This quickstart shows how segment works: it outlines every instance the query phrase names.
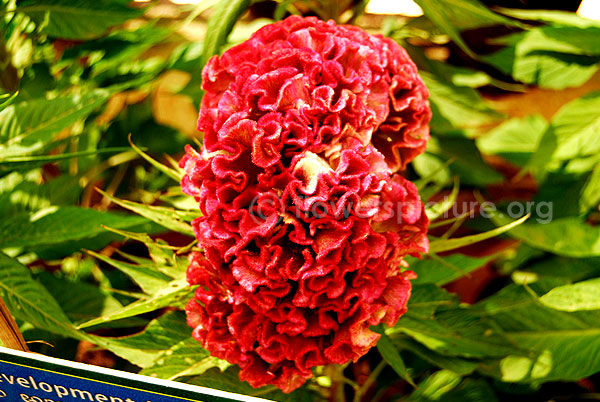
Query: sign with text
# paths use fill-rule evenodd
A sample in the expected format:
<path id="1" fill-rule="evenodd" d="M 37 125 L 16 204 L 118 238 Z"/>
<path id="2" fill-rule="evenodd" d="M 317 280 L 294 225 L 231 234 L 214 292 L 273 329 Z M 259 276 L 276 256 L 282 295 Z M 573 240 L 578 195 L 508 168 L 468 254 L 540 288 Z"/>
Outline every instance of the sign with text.
<path id="1" fill-rule="evenodd" d="M 241 401 L 254 402 L 267 400 L 197 386 L 169 381 L 58 359 L 36 354 L 22 352 L 0 347 L 0 402 L 174 402 L 192 401 L 211 402 Z"/>

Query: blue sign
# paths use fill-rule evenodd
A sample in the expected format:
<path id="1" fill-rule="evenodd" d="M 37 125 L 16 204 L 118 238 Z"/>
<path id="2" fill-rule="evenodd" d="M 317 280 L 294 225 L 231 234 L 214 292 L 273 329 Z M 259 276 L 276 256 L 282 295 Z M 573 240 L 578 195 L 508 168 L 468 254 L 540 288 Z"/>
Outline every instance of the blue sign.
<path id="1" fill-rule="evenodd" d="M 266 400 L 202 387 L 143 376 L 124 372 L 57 359 L 35 354 L 22 352 L 0 347 L 0 402 L 173 402 L 193 401 L 210 402 L 241 401 L 256 402 Z"/>

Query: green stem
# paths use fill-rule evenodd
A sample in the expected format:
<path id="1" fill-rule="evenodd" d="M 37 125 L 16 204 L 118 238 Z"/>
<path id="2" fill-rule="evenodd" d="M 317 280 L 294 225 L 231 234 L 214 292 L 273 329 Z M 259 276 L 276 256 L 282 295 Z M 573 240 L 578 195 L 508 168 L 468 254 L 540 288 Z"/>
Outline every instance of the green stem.
<path id="1" fill-rule="evenodd" d="M 331 392 L 328 399 L 332 402 L 340 402 L 345 401 L 344 384 L 349 382 L 349 380 L 345 378 L 343 372 L 347 365 L 342 365 L 332 364 L 325 367 L 325 373 L 330 377 L 331 381 Z"/>
<path id="2" fill-rule="evenodd" d="M 381 372 L 387 364 L 383 359 L 371 373 L 365 382 L 356 390 L 353 402 L 360 402 L 363 396 L 370 388 L 374 383 Z"/>

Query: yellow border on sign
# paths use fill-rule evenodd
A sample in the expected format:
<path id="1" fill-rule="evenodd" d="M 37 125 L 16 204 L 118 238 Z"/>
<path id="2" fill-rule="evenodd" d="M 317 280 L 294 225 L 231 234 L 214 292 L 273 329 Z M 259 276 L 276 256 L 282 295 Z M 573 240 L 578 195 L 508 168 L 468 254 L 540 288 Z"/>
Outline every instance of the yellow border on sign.
<path id="1" fill-rule="evenodd" d="M 140 391 L 154 394 L 158 395 L 172 398 L 176 398 L 187 401 L 196 402 L 203 402 L 195 399 L 191 399 L 177 396 L 174 396 L 158 392 L 153 391 L 149 391 L 141 389 L 107 382 L 78 376 L 70 374 L 63 373 L 55 371 L 26 365 L 7 361 L 0 359 L 0 362 L 15 365 L 32 369 L 44 371 L 55 374 L 62 375 L 89 381 L 93 381 L 99 383 L 120 387 L 132 390 Z"/>

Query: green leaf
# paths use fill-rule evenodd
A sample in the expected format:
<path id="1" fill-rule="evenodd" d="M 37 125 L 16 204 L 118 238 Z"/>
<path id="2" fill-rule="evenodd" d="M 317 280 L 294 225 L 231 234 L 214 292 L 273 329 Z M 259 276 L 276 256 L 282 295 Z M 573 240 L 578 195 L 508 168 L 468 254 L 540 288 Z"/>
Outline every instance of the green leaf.
<path id="1" fill-rule="evenodd" d="M 489 56 L 484 57 L 485 61 L 491 64 L 507 75 L 511 75 L 515 80 L 526 84 L 536 85 L 542 88 L 559 90 L 561 89 L 580 86 L 587 82 L 599 69 L 597 57 L 584 56 L 538 51 L 522 55 L 515 52 L 514 48 L 507 47 Z"/>
<path id="2" fill-rule="evenodd" d="M 478 365 L 478 361 L 461 358 L 457 357 L 447 356 L 437 353 L 429 349 L 407 336 L 395 336 L 392 342 L 397 349 L 401 350 L 405 353 L 410 353 L 415 355 L 434 366 L 444 369 L 449 370 L 461 375 L 468 375 L 474 372 Z"/>
<path id="3" fill-rule="evenodd" d="M 591 56 L 600 55 L 600 43 L 596 40 L 600 34 L 600 26 L 591 26 L 586 28 L 561 26 L 541 26 L 536 28 L 503 37 L 494 41 L 494 43 L 508 45 L 513 45 L 517 47 L 517 51 L 521 54 L 531 53 L 538 51 Z"/>
<path id="4" fill-rule="evenodd" d="M 430 242 L 429 253 L 438 253 L 452 250 L 476 243 L 499 235 L 512 230 L 520 225 L 530 217 L 526 215 L 519 219 L 511 222 L 504 223 L 504 225 L 495 229 L 482 233 L 456 238 L 437 240 Z M 502 222 L 506 222 L 504 219 Z"/>
<path id="5" fill-rule="evenodd" d="M 528 20 L 540 21 L 550 23 L 554 25 L 559 25 L 584 28 L 593 26 L 600 27 L 600 23 L 594 20 L 582 17 L 575 13 L 556 10 L 541 10 L 518 9 L 496 8 L 496 10 L 511 17 Z"/>
<path id="6" fill-rule="evenodd" d="M 415 185 L 420 189 L 424 188 L 428 183 L 432 182 L 440 186 L 444 186 L 452 181 L 452 176 L 448 166 L 451 164 L 452 160 L 448 160 L 445 164 L 438 156 L 425 152 L 418 156 L 413 160 L 412 165 L 417 173 L 422 179 L 415 181 Z M 427 199 L 424 196 L 423 199 Z"/>
<path id="7" fill-rule="evenodd" d="M 119 254 L 136 263 L 142 266 L 150 266 L 172 279 L 180 279 L 185 278 L 188 265 L 188 259 L 184 256 L 179 256 L 172 250 L 177 250 L 182 253 L 189 249 L 190 245 L 181 248 L 168 245 L 164 240 L 160 239 L 153 240 L 150 236 L 144 233 L 139 233 L 123 231 L 106 227 L 107 230 L 121 235 L 127 238 L 136 240 L 142 242 L 148 249 L 152 262 L 144 258 L 137 257 L 118 251 Z"/>
<path id="8" fill-rule="evenodd" d="M 28 0 L 19 2 L 19 10 L 34 20 L 49 36 L 67 39 L 91 39 L 103 35 L 110 27 L 121 24 L 128 20 L 142 15 L 143 10 L 128 7 L 127 2 L 114 0 Z"/>
<path id="9" fill-rule="evenodd" d="M 500 358 L 509 354 L 519 354 L 519 350 L 494 326 L 492 321 L 483 318 L 481 314 L 462 307 L 457 302 L 456 297 L 431 284 L 415 285 L 405 313 L 394 327 L 386 329 L 386 334 L 395 342 L 394 338 L 401 337 L 405 334 L 434 352 L 446 356 L 474 359 Z"/>
<path id="10" fill-rule="evenodd" d="M 488 320 L 492 320 L 514 344 L 530 352 L 526 355 L 510 355 L 500 360 L 496 367 L 480 368 L 484 373 L 495 376 L 505 381 L 536 382 L 579 380 L 600 370 L 600 360 L 593 357 L 600 355 L 600 310 L 588 311 L 565 312 L 549 308 L 540 303 L 537 294 L 544 294 L 554 287 L 556 281 L 543 280 L 530 284 L 528 290 L 522 286 L 510 285 L 493 296 L 476 305 L 472 308 L 484 315 Z"/>
<path id="11" fill-rule="evenodd" d="M 508 234 L 512 237 L 520 240 L 532 247 L 547 251 L 558 255 L 576 258 L 600 256 L 600 227 L 590 225 L 578 217 L 568 217 L 553 220 L 547 223 L 540 223 L 528 222 L 512 229 Z M 496 212 L 491 215 L 491 220 L 498 225 L 506 224 L 511 221 L 507 216 L 499 212 Z"/>
<path id="12" fill-rule="evenodd" d="M 414 0 L 421 8 L 426 16 L 438 27 L 444 32 L 468 55 L 473 58 L 477 58 L 476 54 L 469 48 L 460 35 L 460 33 L 450 21 L 447 14 L 448 10 L 443 3 L 433 0 Z"/>
<path id="13" fill-rule="evenodd" d="M 73 49 L 71 54 L 68 49 L 65 54 L 73 59 L 74 63 L 79 57 L 103 57 L 90 65 L 91 71 L 90 76 L 101 82 L 125 74 L 151 73 L 154 79 L 158 71 L 164 64 L 164 60 L 154 57 L 142 57 L 143 53 L 155 45 L 166 40 L 168 36 L 174 32 L 172 28 L 158 25 L 156 20 L 152 20 L 134 30 L 125 29 L 113 31 L 105 37 L 93 41 L 89 41 Z"/>
<path id="14" fill-rule="evenodd" d="M 91 113 L 106 102 L 111 92 L 104 89 L 99 89 L 79 95 L 62 96 L 53 100 L 40 99 L 11 105 L 0 112 L 0 161 L 21 156 L 30 155 L 44 150 L 60 131 L 70 126 L 80 119 L 84 119 Z"/>
<path id="15" fill-rule="evenodd" d="M 532 155 L 527 167 L 539 176 L 549 169 L 555 169 L 563 162 L 600 153 L 600 90 L 588 94 L 583 97 L 570 102 L 561 108 L 554 116 L 548 129 L 542 138 L 537 152 Z"/>
<path id="16" fill-rule="evenodd" d="M 199 342 L 191 337 L 176 344 L 171 348 L 167 350 L 157 357 L 155 364 L 141 371 L 140 374 L 172 380 L 182 377 L 202 374 L 212 368 L 216 367 L 223 371 L 231 365 L 228 362 L 211 356 L 209 352 L 203 348 Z"/>
<path id="17" fill-rule="evenodd" d="M 491 386 L 483 379 L 472 379 L 465 379 L 456 387 L 445 394 L 439 400 L 443 402 L 479 402 L 483 401 L 488 402 L 497 402 L 498 400 Z"/>
<path id="18" fill-rule="evenodd" d="M 258 388 L 253 388 L 245 381 L 239 381 L 239 368 L 236 366 L 231 366 L 223 372 L 217 368 L 212 368 L 201 375 L 193 376 L 185 381 L 191 384 L 251 396 L 255 396 L 273 401 L 290 402 L 288 401 L 301 402 L 310 402 L 323 401 L 323 399 L 319 394 L 309 391 L 305 385 L 289 394 L 285 394 L 275 386 L 269 385 Z"/>
<path id="19" fill-rule="evenodd" d="M 477 258 L 471 257 L 456 253 L 448 256 L 441 257 L 438 259 L 433 259 L 426 257 L 420 260 L 415 258 L 407 258 L 410 269 L 417 274 L 417 278 L 412 281 L 413 285 L 432 283 L 441 286 L 470 273 L 478 268 L 483 267 L 492 257 Z"/>
<path id="20" fill-rule="evenodd" d="M 427 152 L 438 156 L 443 160 L 449 160 L 453 161 L 449 165 L 451 172 L 460 177 L 461 183 L 469 185 L 484 186 L 502 181 L 503 176 L 487 165 L 478 151 L 473 141 L 465 138 L 432 137 L 428 142 L 427 147 Z"/>
<path id="21" fill-rule="evenodd" d="M 434 318 L 426 319 L 420 317 L 414 318 L 408 315 L 404 315 L 395 327 L 385 331 L 392 339 L 395 334 L 402 333 L 407 335 L 435 352 L 448 356 L 468 358 L 501 358 L 510 354 L 518 354 L 523 353 L 508 340 L 501 330 L 494 328 L 493 322 L 478 314 L 465 309 L 455 307 L 444 311 L 438 311 Z"/>
<path id="22" fill-rule="evenodd" d="M 155 362 L 157 358 L 177 344 L 191 337 L 192 329 L 187 325 L 185 313 L 181 311 L 170 311 L 151 321 L 143 331 L 134 335 L 118 338 L 98 337 L 97 341 L 110 351 L 138 366 L 144 368 L 151 367 Z"/>
<path id="23" fill-rule="evenodd" d="M 82 190 L 78 183 L 78 177 L 63 175 L 39 184 L 43 179 L 41 170 L 35 170 L 28 172 L 13 172 L 1 178 L 0 179 L 0 215 L 8 217 L 22 212 L 29 211 L 34 212 L 55 205 L 55 206 L 70 205 L 76 203 Z"/>
<path id="24" fill-rule="evenodd" d="M 600 276 L 600 258 L 580 258 L 574 259 L 565 257 L 551 256 L 551 257 L 523 267 L 513 273 L 513 279 L 516 284 L 528 283 L 532 283 L 545 278 L 549 278 L 557 280 L 561 283 L 572 283 L 594 277 Z"/>
<path id="25" fill-rule="evenodd" d="M 515 118 L 508 120 L 475 140 L 478 148 L 483 154 L 500 156 L 509 161 L 514 163 L 519 166 L 523 166 L 534 152 L 537 150 L 539 143 L 544 133 L 548 127 L 546 120 L 541 115 L 532 115 L 522 118 Z"/>
<path id="26" fill-rule="evenodd" d="M 497 25 L 522 26 L 519 22 L 509 19 L 493 12 L 476 0 L 452 0 L 448 1 L 438 0 L 415 0 L 418 5 L 422 8 L 425 15 L 427 17 L 442 30 L 468 55 L 473 58 L 477 57 L 473 51 L 469 48 L 460 35 L 461 30 Z"/>
<path id="27" fill-rule="evenodd" d="M 585 213 L 590 210 L 596 207 L 600 202 L 600 162 L 595 167 L 584 185 L 584 187 L 581 192 L 581 195 L 579 200 L 580 208 L 580 213 Z"/>
<path id="28" fill-rule="evenodd" d="M 462 377 L 456 373 L 446 370 L 440 370 L 425 379 L 423 382 L 419 383 L 418 388 L 410 395 L 409 400 L 419 402 L 428 402 L 440 400 L 444 400 L 444 395 L 456 387 L 460 384 Z"/>
<path id="29" fill-rule="evenodd" d="M 108 148 L 77 152 L 69 153 L 64 153 L 56 155 L 21 156 L 19 157 L 8 157 L 1 161 L 0 162 L 0 171 L 13 170 L 28 170 L 33 168 L 42 166 L 46 164 L 78 157 L 98 155 L 108 153 L 116 153 L 125 151 L 129 148 L 121 147 L 115 147 L 113 148 Z"/>
<path id="30" fill-rule="evenodd" d="M 101 254 L 96 253 L 92 251 L 86 251 L 91 255 L 105 262 L 129 276 L 147 295 L 154 295 L 168 287 L 171 278 L 158 270 L 153 262 L 148 260 L 149 264 L 141 265 L 130 264 L 112 259 Z"/>
<path id="31" fill-rule="evenodd" d="M 578 86 L 587 81 L 598 69 L 599 56 L 597 40 L 589 38 L 597 37 L 599 28 L 588 28 L 584 29 L 569 27 L 538 27 L 502 38 L 496 42 L 507 46 L 494 54 L 487 56 L 481 56 L 483 60 L 491 64 L 504 73 L 512 76 L 515 80 L 528 84 L 535 84 L 545 88 L 556 89 Z"/>
<path id="32" fill-rule="evenodd" d="M 421 319 L 425 320 L 432 319 L 437 309 L 443 306 L 452 306 L 456 304 L 456 297 L 444 290 L 432 284 L 413 284 L 412 289 L 411 296 L 408 302 L 406 316 L 416 319 Z"/>
<path id="33" fill-rule="evenodd" d="M 600 278 L 596 278 L 589 280 L 567 285 L 557 287 L 540 297 L 540 301 L 547 306 L 559 310 L 565 311 L 594 310 L 600 309 Z"/>
<path id="34" fill-rule="evenodd" d="M 396 348 L 387 336 L 383 330 L 380 330 L 375 332 L 381 333 L 381 337 L 377 343 L 377 347 L 382 357 L 394 370 L 401 378 L 405 380 L 410 384 L 416 387 L 416 385 L 412 379 L 400 354 Z"/>
<path id="35" fill-rule="evenodd" d="M 128 139 L 131 146 L 137 154 L 141 156 L 153 166 L 161 172 L 174 180 L 179 183 L 183 177 L 183 173 L 182 169 L 176 170 L 160 163 L 145 153 L 131 141 L 131 135 Z"/>
<path id="36" fill-rule="evenodd" d="M 194 232 L 191 226 L 188 222 L 198 217 L 199 212 L 187 212 L 165 207 L 147 205 L 125 200 L 121 200 L 102 191 L 98 190 L 101 194 L 109 199 L 116 204 L 122 207 L 130 210 L 166 228 L 190 236 L 194 236 Z M 112 225 L 105 225 L 110 226 L 115 227 Z"/>
<path id="37" fill-rule="evenodd" d="M 103 314 L 109 314 L 122 308 L 122 304 L 107 292 L 102 290 L 97 286 L 81 281 L 73 281 L 58 277 L 46 272 L 40 272 L 35 276 L 44 286 L 53 297 L 64 312 L 75 323 L 91 319 Z"/>
<path id="38" fill-rule="evenodd" d="M 538 175 L 539 182 L 541 182 L 536 193 L 532 204 L 526 208 L 533 210 L 531 211 L 539 223 L 547 223 L 552 220 L 576 216 L 580 215 L 582 201 L 580 197 L 584 189 L 586 181 L 587 175 L 579 173 L 570 173 L 566 167 L 555 172 L 542 173 L 543 178 Z M 521 209 L 521 207 L 514 206 L 512 208 Z"/>
<path id="39" fill-rule="evenodd" d="M 192 296 L 195 288 L 189 286 L 185 280 L 176 280 L 168 283 L 167 287 L 147 299 L 142 299 L 132 303 L 113 313 L 99 317 L 78 325 L 78 328 L 86 328 L 125 318 L 131 317 L 153 311 L 169 306 L 180 306 L 188 301 Z"/>
<path id="40" fill-rule="evenodd" d="M 232 0 L 230 1 L 223 1 L 218 4 L 208 23 L 206 30 L 206 37 L 204 41 L 204 45 L 200 65 L 204 66 L 213 55 L 218 54 L 221 48 L 226 42 L 228 37 L 237 21 L 247 9 L 252 1 L 248 0 Z"/>
<path id="41" fill-rule="evenodd" d="M 147 222 L 145 219 L 137 216 L 125 215 L 109 212 L 98 211 L 93 209 L 70 206 L 50 207 L 35 213 L 21 213 L 3 220 L 0 224 L 0 248 L 12 247 L 37 248 L 85 239 L 89 239 L 106 232 L 101 225 L 106 225 L 119 228 L 131 228 Z"/>
<path id="42" fill-rule="evenodd" d="M 488 85 L 494 84 L 494 79 L 483 71 L 460 66 L 456 66 L 448 63 L 435 60 L 431 60 L 427 58 L 420 48 L 415 49 L 411 48 L 412 53 L 418 52 L 416 57 L 412 58 L 421 69 L 424 69 L 434 75 L 440 81 L 452 84 L 457 87 L 462 87 L 477 88 Z"/>
<path id="43" fill-rule="evenodd" d="M 39 283 L 32 278 L 29 269 L 13 259 L 0 252 L 0 289 L 3 294 L 3 300 L 15 318 L 28 322 L 35 326 L 59 335 L 81 338 L 81 333 L 75 328 L 51 294 Z"/>
<path id="44" fill-rule="evenodd" d="M 481 126 L 493 123 L 503 116 L 489 107 L 481 97 L 478 92 L 471 88 L 464 86 L 456 86 L 433 75 L 421 71 L 420 73 L 430 93 L 430 100 L 433 116 L 430 125 L 433 132 L 437 134 L 441 134 L 451 136 L 464 136 L 471 137 L 476 133 L 475 129 Z"/>

